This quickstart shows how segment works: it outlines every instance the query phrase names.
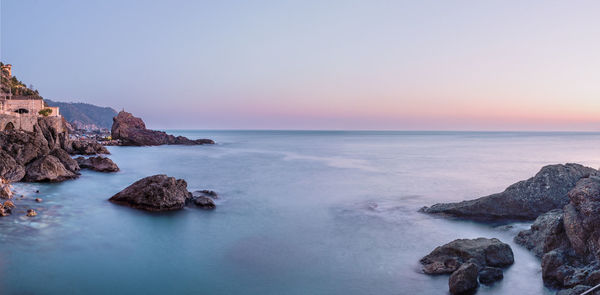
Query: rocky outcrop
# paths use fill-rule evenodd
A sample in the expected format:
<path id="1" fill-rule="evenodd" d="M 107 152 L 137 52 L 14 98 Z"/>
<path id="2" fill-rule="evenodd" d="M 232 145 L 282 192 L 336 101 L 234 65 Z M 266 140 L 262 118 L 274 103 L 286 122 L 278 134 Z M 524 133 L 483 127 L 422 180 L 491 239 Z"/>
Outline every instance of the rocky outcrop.
<path id="1" fill-rule="evenodd" d="M 455 203 L 444 203 L 422 208 L 422 212 L 433 214 L 441 214 L 471 219 L 496 220 L 505 220 L 514 219 L 533 220 L 543 213 L 564 207 L 569 201 L 567 194 L 576 184 L 580 179 L 599 174 L 597 170 L 577 164 L 560 164 L 543 167 L 533 178 L 519 182 L 510 186 L 503 192 L 472 200 Z"/>
<path id="2" fill-rule="evenodd" d="M 75 159 L 77 164 L 83 169 L 88 169 L 100 172 L 115 172 L 119 171 L 119 167 L 110 159 L 105 157 L 98 156 L 96 157 L 92 157 L 86 158 L 82 157 L 78 157 Z"/>
<path id="3" fill-rule="evenodd" d="M 502 271 L 499 267 L 505 267 L 514 263 L 514 256 L 512 250 L 508 244 L 503 243 L 497 239 L 478 238 L 476 239 L 458 239 L 444 245 L 436 248 L 429 254 L 421 259 L 423 273 L 436 275 L 441 274 L 451 274 L 449 282 L 449 286 L 451 294 L 457 294 L 477 288 L 478 284 L 477 280 L 478 276 L 482 282 L 489 283 L 499 279 L 503 276 Z"/>
<path id="4" fill-rule="evenodd" d="M 71 142 L 70 150 L 68 150 L 70 154 L 79 155 L 89 155 L 106 154 L 110 154 L 107 148 L 100 144 L 94 141 L 88 140 L 76 140 Z"/>
<path id="5" fill-rule="evenodd" d="M 170 144 L 191 145 L 214 144 L 214 141 L 207 139 L 201 139 L 193 140 L 180 136 L 175 137 L 164 132 L 146 129 L 145 123 L 139 118 L 134 116 L 130 113 L 121 110 L 113 120 L 113 124 L 111 130 L 111 136 L 113 139 L 120 140 L 122 145 L 141 146 L 152 146 Z"/>
<path id="6" fill-rule="evenodd" d="M 460 294 L 477 289 L 478 285 L 478 266 L 473 263 L 465 263 L 455 271 L 452 273 L 449 279 L 449 290 L 451 294 Z"/>
<path id="7" fill-rule="evenodd" d="M 178 210 L 184 208 L 187 199 L 191 198 L 191 194 L 187 189 L 187 184 L 185 180 L 181 179 L 177 179 L 163 175 L 153 175 L 137 181 L 112 197 L 108 200 L 114 203 L 148 211 L 165 211 Z"/>
<path id="8" fill-rule="evenodd" d="M 211 190 L 200 190 L 198 191 L 194 191 L 191 196 L 191 198 L 187 200 L 187 204 L 191 204 L 192 203 L 198 207 L 204 209 L 215 209 L 216 205 L 214 201 L 215 199 L 219 199 L 217 193 Z"/>
<path id="9" fill-rule="evenodd" d="M 77 177 L 79 169 L 78 163 L 69 156 L 66 150 L 72 149 L 72 144 L 68 139 L 68 134 L 65 121 L 59 117 L 39 117 L 37 123 L 33 127 L 34 132 L 29 132 L 14 130 L 0 132 L 0 176 L 12 182 L 21 181 L 60 181 Z"/>
<path id="10" fill-rule="evenodd" d="M 25 175 L 25 168 L 21 165 L 13 158 L 6 152 L 4 150 L 0 150 L 0 177 L 7 180 L 11 182 L 15 182 L 21 180 Z"/>
<path id="11" fill-rule="evenodd" d="M 45 155 L 31 163 L 26 166 L 26 174 L 22 181 L 31 182 L 57 182 L 77 178 L 79 175 L 71 171 L 66 168 L 57 157 L 50 155 Z"/>
<path id="12" fill-rule="evenodd" d="M 574 188 L 568 193 L 569 203 L 564 206 L 563 210 L 552 211 L 538 217 L 530 229 L 520 233 L 515 239 L 518 243 L 524 245 L 537 255 L 542 257 L 542 276 L 545 284 L 552 287 L 561 288 L 573 288 L 579 285 L 594 286 L 600 283 L 600 177 L 592 176 L 580 180 Z"/>

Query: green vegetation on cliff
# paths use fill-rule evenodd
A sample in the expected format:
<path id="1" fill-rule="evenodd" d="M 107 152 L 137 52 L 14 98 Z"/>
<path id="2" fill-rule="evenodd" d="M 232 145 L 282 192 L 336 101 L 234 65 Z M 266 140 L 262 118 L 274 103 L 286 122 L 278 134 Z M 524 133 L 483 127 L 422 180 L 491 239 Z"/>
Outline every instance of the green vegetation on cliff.
<path id="1" fill-rule="evenodd" d="M 0 92 L 8 93 L 12 93 L 13 95 L 20 96 L 39 96 L 38 90 L 33 89 L 33 86 L 27 87 L 25 83 L 21 82 L 16 76 L 9 77 L 8 73 L 3 71 L 0 75 L 0 82 L 1 87 Z M 4 63 L 0 62 L 0 67 L 4 66 Z"/>

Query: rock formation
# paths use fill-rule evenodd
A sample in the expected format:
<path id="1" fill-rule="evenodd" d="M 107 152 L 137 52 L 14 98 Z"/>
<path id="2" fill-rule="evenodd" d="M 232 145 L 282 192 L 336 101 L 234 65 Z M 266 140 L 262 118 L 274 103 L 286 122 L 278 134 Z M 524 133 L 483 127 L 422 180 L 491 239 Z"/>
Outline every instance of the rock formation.
<path id="1" fill-rule="evenodd" d="M 0 132 L 0 176 L 12 182 L 21 181 L 60 181 L 77 177 L 79 169 L 78 165 L 68 154 L 65 150 L 71 149 L 71 141 L 68 140 L 68 134 L 64 120 L 59 117 L 39 117 L 33 128 L 34 132 L 29 132 L 13 130 Z"/>
<path id="2" fill-rule="evenodd" d="M 507 220 L 514 219 L 533 220 L 543 213 L 564 207 L 569 201 L 567 194 L 576 184 L 580 179 L 599 174 L 597 170 L 577 164 L 563 164 L 543 167 L 534 177 L 517 183 L 510 186 L 503 192 L 472 200 L 455 203 L 444 203 L 422 208 L 422 212 L 434 214 L 441 214 L 471 219 L 496 220 Z"/>
<path id="3" fill-rule="evenodd" d="M 141 146 L 152 146 L 169 144 L 190 145 L 214 144 L 214 141 L 207 139 L 203 139 L 191 140 L 185 137 L 179 136 L 175 137 L 164 132 L 146 129 L 145 124 L 141 118 L 135 117 L 130 113 L 121 110 L 115 118 L 114 116 L 111 132 L 112 138 L 120 140 L 122 145 Z"/>
<path id="4" fill-rule="evenodd" d="M 502 278 L 502 270 L 497 267 L 505 267 L 514 263 L 514 258 L 512 250 L 508 244 L 503 243 L 497 239 L 478 238 L 476 239 L 462 239 L 456 240 L 435 249 L 429 254 L 421 259 L 420 262 L 423 266 L 422 271 L 427 274 L 451 274 L 449 281 L 449 289 L 452 294 L 459 294 L 467 291 L 476 289 L 478 285 L 478 278 L 483 283 L 489 284 Z"/>
<path id="5" fill-rule="evenodd" d="M 153 175 L 137 181 L 112 197 L 108 200 L 114 203 L 148 211 L 166 211 L 182 209 L 185 205 L 187 200 L 191 198 L 191 194 L 187 189 L 187 184 L 185 180 L 181 179 L 177 179 L 163 175 Z"/>
<path id="6" fill-rule="evenodd" d="M 111 153 L 102 145 L 94 141 L 88 140 L 78 140 L 72 142 L 69 151 L 71 154 L 80 155 L 86 155 L 107 154 Z"/>
<path id="7" fill-rule="evenodd" d="M 83 169 L 88 169 L 100 172 L 115 172 L 119 171 L 119 167 L 110 159 L 105 157 L 98 156 L 86 158 L 82 157 L 78 157 L 75 159 L 78 165 Z"/>
<path id="8" fill-rule="evenodd" d="M 545 284 L 552 287 L 561 288 L 575 288 L 562 293 L 567 294 L 577 294 L 587 286 L 594 286 L 600 283 L 600 177 L 592 176 L 580 180 L 568 194 L 569 203 L 561 210 L 554 210 L 538 217 L 530 229 L 522 232 L 515 238 L 516 242 L 531 250 L 538 256 L 542 258 L 542 276 Z"/>

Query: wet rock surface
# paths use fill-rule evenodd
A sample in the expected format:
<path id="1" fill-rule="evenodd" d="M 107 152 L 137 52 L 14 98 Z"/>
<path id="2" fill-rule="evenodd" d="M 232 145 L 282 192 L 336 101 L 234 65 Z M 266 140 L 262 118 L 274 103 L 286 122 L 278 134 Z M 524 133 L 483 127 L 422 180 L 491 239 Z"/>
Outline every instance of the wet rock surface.
<path id="1" fill-rule="evenodd" d="M 22 181 L 31 182 L 58 182 L 70 179 L 78 178 L 79 175 L 67 169 L 59 159 L 54 156 L 50 155 L 45 155 L 31 163 L 26 166 L 26 174 Z"/>
<path id="2" fill-rule="evenodd" d="M 173 145 L 191 145 L 214 144 L 214 141 L 207 139 L 202 139 L 192 140 L 185 137 L 170 135 L 164 132 L 146 129 L 146 126 L 142 119 L 134 116 L 130 113 L 121 110 L 117 116 L 113 118 L 113 125 L 111 129 L 111 135 L 113 139 L 120 140 L 122 145 L 140 146 Z"/>
<path id="3" fill-rule="evenodd" d="M 139 180 L 112 197 L 108 200 L 114 203 L 127 206 L 138 209 L 150 211 L 170 211 L 183 209 L 191 194 L 187 189 L 187 182 L 182 179 L 178 179 L 164 175 L 154 175 Z"/>
<path id="4" fill-rule="evenodd" d="M 450 275 L 449 281 L 449 290 L 451 294 L 462 294 L 477 289 L 478 285 L 478 266 L 473 263 L 465 263 Z"/>
<path id="5" fill-rule="evenodd" d="M 95 157 L 91 157 L 87 158 L 83 157 L 78 157 L 75 159 L 78 165 L 83 169 L 88 169 L 100 172 L 115 172 L 119 171 L 119 167 L 110 159 L 105 157 L 97 156 Z"/>
<path id="6" fill-rule="evenodd" d="M 514 263 L 514 256 L 512 250 L 508 244 L 503 243 L 497 239 L 478 238 L 476 239 L 458 239 L 437 248 L 420 260 L 423 272 L 427 274 L 451 274 L 449 281 L 449 286 L 451 294 L 459 294 L 476 289 L 478 285 L 478 279 L 484 283 L 489 284 L 503 278 L 502 270 L 498 267 L 505 267 Z"/>
<path id="7" fill-rule="evenodd" d="M 595 286 L 600 283 L 600 177 L 592 176 L 580 180 L 574 188 L 568 193 L 569 203 L 564 206 L 563 210 L 556 210 L 538 217 L 530 229 L 522 232 L 514 240 L 533 251 L 537 256 L 541 256 L 542 275 L 544 282 L 547 286 L 563 289 L 573 288 L 579 285 Z"/>
<path id="8" fill-rule="evenodd" d="M 534 177 L 511 185 L 503 192 L 472 200 L 455 203 L 442 203 L 420 209 L 423 213 L 441 214 L 463 218 L 481 220 L 509 220 L 514 219 L 533 220 L 542 214 L 551 210 L 563 208 L 569 201 L 567 194 L 577 183 L 580 179 L 599 174 L 598 170 L 577 164 L 557 164 L 543 167 Z"/>

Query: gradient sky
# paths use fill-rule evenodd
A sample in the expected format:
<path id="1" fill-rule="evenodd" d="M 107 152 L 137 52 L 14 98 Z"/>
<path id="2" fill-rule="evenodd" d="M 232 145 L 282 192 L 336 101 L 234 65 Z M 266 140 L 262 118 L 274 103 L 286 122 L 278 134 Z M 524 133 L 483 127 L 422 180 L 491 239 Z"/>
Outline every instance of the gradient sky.
<path id="1" fill-rule="evenodd" d="M 284 1 L 224 1 L 38 0 L 1 0 L 1 59 L 14 65 L 13 73 L 38 89 L 45 98 L 66 101 L 81 101 L 126 110 L 144 118 L 152 128 L 223 129 L 369 129 L 420 130 L 600 130 L 600 2 L 596 1 Z"/>

